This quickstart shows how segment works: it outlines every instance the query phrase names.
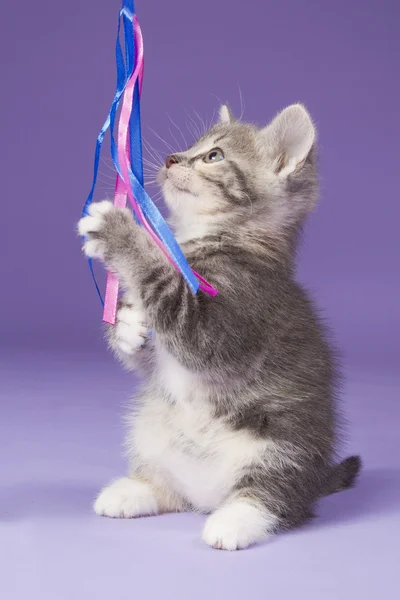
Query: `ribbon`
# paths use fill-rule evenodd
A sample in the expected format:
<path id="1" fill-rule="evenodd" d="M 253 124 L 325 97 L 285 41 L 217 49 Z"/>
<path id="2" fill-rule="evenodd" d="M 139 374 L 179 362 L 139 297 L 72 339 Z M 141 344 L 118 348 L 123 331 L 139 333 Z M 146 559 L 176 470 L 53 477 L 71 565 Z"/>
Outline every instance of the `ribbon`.
<path id="1" fill-rule="evenodd" d="M 191 269 L 183 253 L 162 216 L 144 189 L 140 121 L 140 98 L 143 76 L 143 39 L 139 23 L 134 12 L 133 0 L 124 0 L 119 15 L 116 46 L 117 80 L 116 90 L 110 111 L 97 139 L 94 166 L 94 173 L 92 186 L 83 210 L 83 215 L 87 214 L 88 207 L 93 200 L 93 195 L 96 183 L 101 148 L 105 133 L 110 127 L 111 139 L 111 156 L 117 172 L 114 206 L 125 207 L 128 197 L 132 206 L 136 220 L 146 229 L 154 241 L 168 259 L 183 276 L 194 294 L 200 289 L 213 297 L 219 292 L 197 273 Z M 108 273 L 103 318 L 105 322 L 115 324 L 115 319 L 119 285 L 118 278 L 112 273 Z M 116 145 L 113 133 L 116 113 L 123 94 L 123 98 L 118 126 L 118 145 Z M 125 65 L 120 42 L 120 32 L 121 16 L 124 24 Z M 89 259 L 89 265 L 101 302 L 102 297 L 94 275 L 92 263 Z"/>

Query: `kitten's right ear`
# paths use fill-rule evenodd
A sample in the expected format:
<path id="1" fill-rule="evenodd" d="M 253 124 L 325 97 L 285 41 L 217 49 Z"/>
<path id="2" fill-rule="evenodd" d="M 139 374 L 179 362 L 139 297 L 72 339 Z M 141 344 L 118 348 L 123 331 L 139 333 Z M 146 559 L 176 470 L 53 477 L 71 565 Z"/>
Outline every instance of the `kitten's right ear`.
<path id="1" fill-rule="evenodd" d="M 219 122 L 225 124 L 229 124 L 233 122 L 235 120 L 232 112 L 230 108 L 227 104 L 221 105 L 221 106 L 219 110 Z"/>

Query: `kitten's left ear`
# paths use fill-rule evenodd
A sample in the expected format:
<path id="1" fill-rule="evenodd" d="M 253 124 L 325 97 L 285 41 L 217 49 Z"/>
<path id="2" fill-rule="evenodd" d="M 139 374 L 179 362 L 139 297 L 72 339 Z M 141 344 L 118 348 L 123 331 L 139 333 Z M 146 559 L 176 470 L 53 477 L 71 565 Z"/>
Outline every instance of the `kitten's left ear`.
<path id="1" fill-rule="evenodd" d="M 307 158 L 316 139 L 316 131 L 309 114 L 303 105 L 299 104 L 295 104 L 288 107 L 278 114 L 273 121 L 259 132 L 259 140 L 267 153 L 272 164 L 272 170 L 280 176 L 278 177 L 284 177 L 295 171 L 301 167 Z"/>
<path id="2" fill-rule="evenodd" d="M 227 104 L 221 105 L 221 106 L 219 110 L 219 119 L 220 123 L 226 124 L 230 124 L 231 123 L 235 120 L 232 112 L 230 108 Z"/>

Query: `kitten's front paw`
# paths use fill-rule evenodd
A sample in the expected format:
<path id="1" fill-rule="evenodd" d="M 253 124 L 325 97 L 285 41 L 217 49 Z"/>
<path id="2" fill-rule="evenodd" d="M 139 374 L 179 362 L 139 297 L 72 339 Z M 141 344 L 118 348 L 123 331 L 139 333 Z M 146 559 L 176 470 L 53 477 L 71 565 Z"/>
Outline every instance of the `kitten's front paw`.
<path id="1" fill-rule="evenodd" d="M 92 203 L 89 207 L 87 216 L 81 218 L 78 224 L 78 233 L 87 239 L 83 247 L 84 254 L 89 257 L 104 260 L 106 250 L 104 240 L 101 234 L 105 224 L 105 218 L 107 214 L 114 210 L 113 204 L 109 201 L 105 201 Z"/>
<path id="2" fill-rule="evenodd" d="M 88 210 L 88 215 L 80 219 L 78 223 L 78 231 L 80 235 L 86 238 L 83 248 L 84 253 L 90 258 L 100 259 L 104 262 L 110 262 L 119 254 L 123 253 L 128 247 L 134 231 L 134 222 L 133 217 L 129 210 L 125 208 L 116 208 L 110 201 L 106 201 L 96 202 L 91 204 Z"/>
<path id="3" fill-rule="evenodd" d="M 117 319 L 114 331 L 111 332 L 112 338 L 112 346 L 117 350 L 119 350 L 130 356 L 136 353 L 144 344 L 148 338 L 150 329 L 146 323 L 144 313 L 139 309 L 129 305 L 124 305 L 117 311 Z"/>
<path id="4" fill-rule="evenodd" d="M 209 516 L 205 525 L 202 536 L 204 541 L 210 546 L 216 549 L 232 551 L 246 548 L 251 545 L 264 539 L 272 532 L 272 527 L 275 522 L 275 518 L 271 516 L 270 519 L 257 507 L 244 500 L 237 500 L 222 507 Z"/>
<path id="5" fill-rule="evenodd" d="M 150 485 L 144 482 L 125 477 L 116 481 L 109 486 L 103 489 L 94 503 L 94 510 L 98 515 L 116 518 L 131 518 L 135 517 L 153 515 L 157 513 L 157 502 Z"/>

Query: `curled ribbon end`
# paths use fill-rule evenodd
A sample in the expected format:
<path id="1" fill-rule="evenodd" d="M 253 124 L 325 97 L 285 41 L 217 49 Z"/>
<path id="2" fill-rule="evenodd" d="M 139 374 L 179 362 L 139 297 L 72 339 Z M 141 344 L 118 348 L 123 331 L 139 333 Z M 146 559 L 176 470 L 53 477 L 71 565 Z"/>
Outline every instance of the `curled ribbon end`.
<path id="1" fill-rule="evenodd" d="M 209 296 L 214 297 L 218 295 L 219 294 L 218 290 L 210 285 L 201 284 L 199 287 L 202 291 L 208 294 Z"/>

